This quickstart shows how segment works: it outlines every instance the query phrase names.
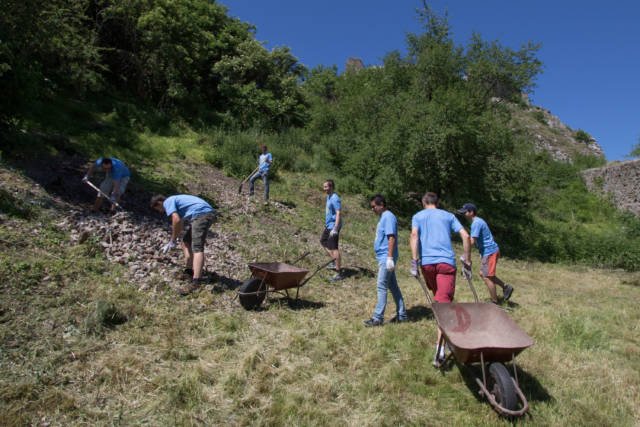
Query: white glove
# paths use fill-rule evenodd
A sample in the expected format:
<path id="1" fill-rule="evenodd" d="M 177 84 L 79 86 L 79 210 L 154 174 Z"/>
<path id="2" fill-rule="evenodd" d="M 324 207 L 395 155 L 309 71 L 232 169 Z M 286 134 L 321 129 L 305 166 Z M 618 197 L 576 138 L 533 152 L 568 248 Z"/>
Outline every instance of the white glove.
<path id="1" fill-rule="evenodd" d="M 176 244 L 174 240 L 172 240 L 167 243 L 168 244 L 163 245 L 162 249 L 162 253 L 165 254 L 170 250 L 176 247 Z"/>
<path id="2" fill-rule="evenodd" d="M 418 277 L 418 261 L 412 259 L 411 262 L 410 274 L 415 277 Z"/>
<path id="3" fill-rule="evenodd" d="M 82 182 L 85 183 L 89 181 L 89 177 L 90 176 L 86 175 L 82 178 Z"/>
<path id="4" fill-rule="evenodd" d="M 386 270 L 389 271 L 394 271 L 395 267 L 394 261 L 392 257 L 387 257 L 386 262 Z"/>
<path id="5" fill-rule="evenodd" d="M 330 236 L 331 237 L 335 236 L 339 233 L 338 232 L 335 228 L 331 230 L 329 234 Z"/>

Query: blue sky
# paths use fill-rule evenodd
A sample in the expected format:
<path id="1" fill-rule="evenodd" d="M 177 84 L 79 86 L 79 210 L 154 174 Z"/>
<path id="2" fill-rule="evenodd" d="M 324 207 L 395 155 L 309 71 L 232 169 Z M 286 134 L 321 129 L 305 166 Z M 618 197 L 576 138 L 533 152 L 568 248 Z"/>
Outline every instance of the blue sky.
<path id="1" fill-rule="evenodd" d="M 454 40 L 460 45 L 466 45 L 472 33 L 477 31 L 485 41 L 497 40 L 504 46 L 517 49 L 530 40 L 542 44 L 537 56 L 543 63 L 543 72 L 538 78 L 531 99 L 535 105 L 548 109 L 574 130 L 582 129 L 592 135 L 604 149 L 607 160 L 623 160 L 640 138 L 640 2 L 633 0 L 602 1 L 588 0 L 540 0 L 533 2 L 506 0 L 466 0 L 450 1 L 434 0 L 427 3 L 441 17 L 447 12 Z M 406 33 L 422 33 L 416 12 L 423 2 L 419 0 L 327 0 L 316 2 L 300 0 L 220 0 L 229 10 L 230 14 L 257 27 L 256 36 L 268 48 L 288 46 L 301 63 L 310 68 L 319 65 L 337 65 L 341 72 L 348 57 L 360 57 L 366 65 L 380 64 L 385 54 L 393 50 L 405 51 Z"/>

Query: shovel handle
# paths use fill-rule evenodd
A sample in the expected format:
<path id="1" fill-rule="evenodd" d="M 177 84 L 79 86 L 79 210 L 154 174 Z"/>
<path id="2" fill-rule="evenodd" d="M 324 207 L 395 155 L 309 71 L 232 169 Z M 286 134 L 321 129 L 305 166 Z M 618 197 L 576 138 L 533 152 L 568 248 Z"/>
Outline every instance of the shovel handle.
<path id="1" fill-rule="evenodd" d="M 108 200 L 118 208 L 121 209 L 121 206 L 116 202 L 112 200 L 111 200 L 110 196 L 109 196 L 105 193 L 99 188 L 92 183 L 92 182 L 88 180 L 84 182 L 88 183 L 86 184 L 88 185 L 95 190 L 104 197 Z"/>

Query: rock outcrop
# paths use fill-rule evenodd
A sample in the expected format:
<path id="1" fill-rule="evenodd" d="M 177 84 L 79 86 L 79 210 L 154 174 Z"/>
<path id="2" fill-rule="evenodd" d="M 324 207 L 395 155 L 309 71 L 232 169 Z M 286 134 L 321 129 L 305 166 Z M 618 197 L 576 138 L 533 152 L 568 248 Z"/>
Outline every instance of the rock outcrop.
<path id="1" fill-rule="evenodd" d="M 592 192 L 608 195 L 619 209 L 633 212 L 636 216 L 640 216 L 640 160 L 633 160 L 622 162 L 614 162 L 604 167 L 589 169 L 582 172 L 583 178 L 588 189 Z"/>

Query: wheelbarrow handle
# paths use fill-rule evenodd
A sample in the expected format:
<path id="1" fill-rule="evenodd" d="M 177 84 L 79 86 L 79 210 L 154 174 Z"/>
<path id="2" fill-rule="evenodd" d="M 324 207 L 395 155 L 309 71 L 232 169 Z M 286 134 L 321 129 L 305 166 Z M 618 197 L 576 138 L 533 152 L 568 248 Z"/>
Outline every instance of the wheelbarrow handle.
<path id="1" fill-rule="evenodd" d="M 310 251 L 306 251 L 300 256 L 296 259 L 292 261 L 284 261 L 289 264 L 294 264 L 308 256 L 310 253 Z"/>
<path id="2" fill-rule="evenodd" d="M 433 305 L 433 300 L 425 283 L 421 280 L 419 276 L 414 276 L 412 275 L 418 282 L 423 290 L 429 304 L 429 305 Z"/>
<path id="3" fill-rule="evenodd" d="M 327 266 L 333 262 L 333 258 L 332 260 L 325 262 L 327 263 L 322 264 L 315 269 L 311 275 L 310 275 L 300 283 L 299 287 L 301 287 L 305 284 L 319 272 L 319 271 Z"/>

